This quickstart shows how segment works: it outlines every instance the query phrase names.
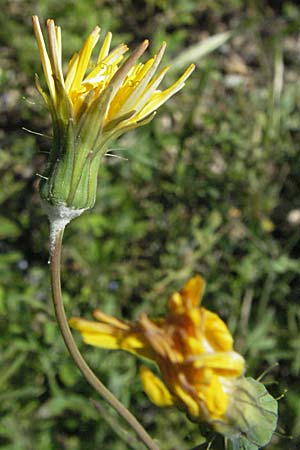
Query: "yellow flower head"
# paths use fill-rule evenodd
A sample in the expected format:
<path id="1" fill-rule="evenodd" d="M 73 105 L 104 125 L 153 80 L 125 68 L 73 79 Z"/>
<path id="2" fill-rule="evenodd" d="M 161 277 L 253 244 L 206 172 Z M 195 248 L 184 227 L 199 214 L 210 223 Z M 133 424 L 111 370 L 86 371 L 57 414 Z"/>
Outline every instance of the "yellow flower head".
<path id="1" fill-rule="evenodd" d="M 63 72 L 61 30 L 51 18 L 47 22 L 48 52 L 45 44 L 38 18 L 33 15 L 33 25 L 45 77 L 49 93 L 43 91 L 36 76 L 37 88 L 44 98 L 52 116 L 54 135 L 53 151 L 50 156 L 48 173 L 41 187 L 42 197 L 52 205 L 63 205 L 77 209 L 87 209 L 94 205 L 95 197 L 96 181 L 100 160 L 110 142 L 124 132 L 149 122 L 159 107 L 184 86 L 185 81 L 194 69 L 194 64 L 190 65 L 179 79 L 170 87 L 160 92 L 158 88 L 169 67 L 158 69 L 167 44 L 163 43 L 157 54 L 144 63 L 137 62 L 149 45 L 148 39 L 141 43 L 123 63 L 123 58 L 129 47 L 122 43 L 110 50 L 112 34 L 108 31 L 95 61 L 91 62 L 91 56 L 100 36 L 100 28 L 96 27 L 86 40 L 79 52 L 74 54 L 70 60 L 65 76 Z"/>
<path id="2" fill-rule="evenodd" d="M 144 366 L 141 370 L 141 378 L 145 391 L 151 400 L 158 406 L 166 406 L 174 404 L 186 411 L 193 420 L 205 421 L 212 424 L 217 421 L 227 422 L 231 395 L 236 379 L 242 375 L 244 370 L 244 359 L 233 350 L 233 339 L 226 325 L 218 316 L 199 305 L 204 289 L 204 280 L 198 275 L 189 280 L 181 291 L 172 294 L 169 300 L 169 310 L 166 317 L 153 320 L 142 314 L 136 322 L 125 322 L 107 315 L 100 311 L 95 311 L 94 316 L 98 322 L 92 322 L 78 318 L 72 318 L 70 323 L 72 327 L 80 331 L 86 343 L 101 347 L 113 349 L 122 349 L 151 359 L 158 365 L 163 379 L 160 379 Z"/>

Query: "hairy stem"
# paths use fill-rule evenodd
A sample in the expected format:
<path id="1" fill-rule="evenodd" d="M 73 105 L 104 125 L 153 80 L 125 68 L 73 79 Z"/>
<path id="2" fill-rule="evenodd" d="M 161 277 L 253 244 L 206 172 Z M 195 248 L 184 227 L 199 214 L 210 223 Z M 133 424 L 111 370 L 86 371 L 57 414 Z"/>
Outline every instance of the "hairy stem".
<path id="1" fill-rule="evenodd" d="M 60 268 L 62 241 L 64 229 L 62 229 L 56 233 L 55 241 L 53 244 L 50 260 L 52 295 L 55 312 L 58 324 L 65 343 L 75 363 L 80 370 L 87 381 L 110 406 L 116 410 L 119 414 L 135 432 L 149 450 L 160 450 L 138 421 L 126 408 L 102 383 L 93 372 L 82 356 L 73 338 L 66 316 L 62 299 L 60 273 Z"/>

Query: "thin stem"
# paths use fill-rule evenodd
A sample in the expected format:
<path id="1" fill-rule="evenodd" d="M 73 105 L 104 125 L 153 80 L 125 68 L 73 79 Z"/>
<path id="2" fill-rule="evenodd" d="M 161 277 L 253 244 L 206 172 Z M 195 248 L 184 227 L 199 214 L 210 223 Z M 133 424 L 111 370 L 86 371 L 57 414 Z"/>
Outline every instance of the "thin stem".
<path id="1" fill-rule="evenodd" d="M 71 332 L 69 326 L 66 316 L 62 299 L 60 273 L 60 266 L 62 242 L 64 229 L 61 229 L 57 234 L 52 250 L 50 259 L 51 281 L 53 303 L 58 324 L 65 343 L 75 363 L 80 370 L 87 381 L 111 407 L 115 409 L 134 431 L 149 450 L 160 450 L 148 434 L 137 420 L 125 407 L 102 383 L 93 372 L 84 359 L 79 351 Z"/>

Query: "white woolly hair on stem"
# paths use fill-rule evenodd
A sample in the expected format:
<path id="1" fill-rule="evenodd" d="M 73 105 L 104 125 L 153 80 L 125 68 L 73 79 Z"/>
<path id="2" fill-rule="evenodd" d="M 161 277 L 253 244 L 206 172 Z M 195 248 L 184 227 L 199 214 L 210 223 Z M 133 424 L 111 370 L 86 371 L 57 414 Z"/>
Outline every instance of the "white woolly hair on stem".
<path id="1" fill-rule="evenodd" d="M 86 209 L 78 209 L 70 208 L 62 204 L 54 206 L 46 202 L 45 201 L 43 205 L 48 217 L 50 224 L 50 241 L 49 246 L 50 258 L 52 255 L 58 233 L 61 231 L 63 231 L 67 224 L 77 217 L 81 215 Z"/>

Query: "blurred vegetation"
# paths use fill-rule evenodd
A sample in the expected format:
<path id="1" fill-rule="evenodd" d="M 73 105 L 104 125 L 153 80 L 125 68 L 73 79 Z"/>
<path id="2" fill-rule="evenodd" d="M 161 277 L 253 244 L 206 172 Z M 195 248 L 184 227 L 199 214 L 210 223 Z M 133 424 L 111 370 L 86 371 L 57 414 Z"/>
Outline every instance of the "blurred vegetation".
<path id="1" fill-rule="evenodd" d="M 114 145 L 110 152 L 126 157 L 127 162 L 107 156 L 101 170 L 98 200 L 94 209 L 73 222 L 66 231 L 63 260 L 63 277 L 64 298 L 68 315 L 80 315 L 89 318 L 93 309 L 99 307 L 118 316 L 132 319 L 142 310 L 156 316 L 164 312 L 168 295 L 183 284 L 191 274 L 202 273 L 208 282 L 203 305 L 223 316 L 235 337 L 237 349 L 247 358 L 248 375 L 256 377 L 275 363 L 280 363 L 264 378 L 275 398 L 288 391 L 280 401 L 280 419 L 278 433 L 267 447 L 271 450 L 300 449 L 300 330 L 299 277 L 300 203 L 299 180 L 300 158 L 300 55 L 299 46 L 300 12 L 298 1 L 188 0 L 145 0 L 138 2 L 131 0 L 65 0 L 2 0 L 1 7 L 7 13 L 0 16 L 1 71 L 0 234 L 0 343 L 0 448 L 4 450 L 124 450 L 128 447 L 110 428 L 90 400 L 96 397 L 70 360 L 58 331 L 51 304 L 47 269 L 48 249 L 48 225 L 39 200 L 37 173 L 43 172 L 49 140 L 24 132 L 23 127 L 49 135 L 51 131 L 50 118 L 34 87 L 34 72 L 42 73 L 31 25 L 31 14 L 38 14 L 43 21 L 51 16 L 62 26 L 64 51 L 66 60 L 96 24 L 114 32 L 114 44 L 123 40 L 132 46 L 145 37 L 151 38 L 153 53 L 163 39 L 168 42 L 166 62 L 183 58 L 187 49 L 220 32 L 233 31 L 235 35 L 217 50 L 198 61 L 198 68 L 183 90 L 162 109 L 151 124 L 128 134 Z M 164 450 L 188 449 L 202 442 L 200 430 L 175 409 L 160 410 L 151 405 L 143 393 L 138 377 L 138 361 L 130 355 L 86 347 L 77 337 L 79 344 L 91 365 L 108 386 L 136 415 Z M 169 84 L 179 72 L 174 69 L 168 77 Z M 123 426 L 112 411 L 110 419 Z"/>

